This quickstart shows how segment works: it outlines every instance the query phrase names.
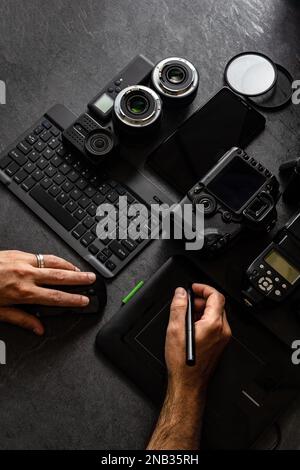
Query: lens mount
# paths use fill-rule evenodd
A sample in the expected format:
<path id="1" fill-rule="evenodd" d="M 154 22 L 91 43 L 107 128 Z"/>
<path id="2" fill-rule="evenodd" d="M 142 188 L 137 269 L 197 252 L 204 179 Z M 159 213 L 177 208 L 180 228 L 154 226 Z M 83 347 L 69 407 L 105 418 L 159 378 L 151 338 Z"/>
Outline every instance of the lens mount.
<path id="1" fill-rule="evenodd" d="M 85 144 L 86 152 L 96 160 L 98 157 L 101 161 L 101 157 L 105 157 L 112 151 L 114 146 L 114 142 L 113 137 L 110 131 L 106 129 L 100 129 L 92 132 L 86 137 Z"/>
<path id="2" fill-rule="evenodd" d="M 122 125 L 130 129 L 150 128 L 158 122 L 161 115 L 162 106 L 160 98 L 155 91 L 147 87 L 140 85 L 133 85 L 135 86 L 130 86 L 124 89 L 117 95 L 114 106 L 114 117 L 117 118 L 117 123 Z"/>
<path id="3" fill-rule="evenodd" d="M 176 57 L 170 57 L 159 62 L 154 68 L 152 74 L 152 84 L 155 89 L 163 98 L 180 99 L 184 100 L 191 99 L 195 96 L 198 86 L 198 82 L 199 80 L 197 71 L 193 64 L 185 59 Z"/>

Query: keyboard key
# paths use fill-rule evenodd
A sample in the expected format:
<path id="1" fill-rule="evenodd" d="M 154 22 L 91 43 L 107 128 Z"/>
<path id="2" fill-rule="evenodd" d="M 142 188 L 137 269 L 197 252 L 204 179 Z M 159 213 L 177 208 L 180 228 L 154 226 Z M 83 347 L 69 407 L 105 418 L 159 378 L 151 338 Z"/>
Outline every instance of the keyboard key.
<path id="1" fill-rule="evenodd" d="M 63 163 L 59 168 L 59 170 L 63 175 L 67 175 L 71 170 L 71 168 L 67 163 Z"/>
<path id="2" fill-rule="evenodd" d="M 46 168 L 48 165 L 48 161 L 43 157 L 42 156 L 38 162 L 37 161 L 37 166 L 42 170 Z"/>
<path id="3" fill-rule="evenodd" d="M 80 189 L 82 190 L 86 188 L 87 184 L 87 182 L 84 178 L 80 178 L 76 183 L 76 186 Z"/>
<path id="4" fill-rule="evenodd" d="M 40 125 L 36 127 L 34 131 L 34 133 L 38 135 L 42 132 L 43 132 L 44 128 Z"/>
<path id="5" fill-rule="evenodd" d="M 109 246 L 112 251 L 120 260 L 124 260 L 128 255 L 128 250 L 120 244 L 117 240 L 113 240 L 110 244 L 110 246 Z"/>
<path id="6" fill-rule="evenodd" d="M 87 247 L 88 246 L 95 241 L 95 238 L 93 234 L 89 232 L 90 233 L 85 234 L 81 239 L 80 242 L 83 246 Z"/>
<path id="7" fill-rule="evenodd" d="M 66 194 L 62 192 L 57 198 L 57 201 L 61 204 L 63 205 L 68 202 L 69 198 L 70 197 Z"/>
<path id="8" fill-rule="evenodd" d="M 105 255 L 101 252 L 97 255 L 97 259 L 101 262 L 104 263 L 107 259 Z"/>
<path id="9" fill-rule="evenodd" d="M 28 161 L 23 168 L 24 168 L 25 171 L 29 174 L 30 174 L 34 171 L 35 167 L 36 166 L 32 163 L 34 162 Z"/>
<path id="10" fill-rule="evenodd" d="M 60 144 L 59 140 L 55 139 L 57 138 L 52 137 L 48 143 L 49 147 L 52 149 L 56 149 Z"/>
<path id="11" fill-rule="evenodd" d="M 92 244 L 93 245 L 90 245 L 88 249 L 89 249 L 90 252 L 94 255 L 96 255 L 99 251 L 99 250 L 96 246 Z"/>
<path id="12" fill-rule="evenodd" d="M 40 157 L 39 153 L 34 150 L 28 155 L 29 159 L 33 162 L 36 162 Z"/>
<path id="13" fill-rule="evenodd" d="M 51 160 L 52 165 L 57 168 L 58 167 L 63 163 L 62 157 L 61 159 L 58 155 L 55 155 Z"/>
<path id="14" fill-rule="evenodd" d="M 60 173 L 56 173 L 58 174 L 53 178 L 53 182 L 59 185 L 60 185 L 65 181 L 65 177 Z"/>
<path id="15" fill-rule="evenodd" d="M 111 252 L 110 248 L 107 247 L 103 249 L 102 252 L 106 257 L 107 259 L 112 256 L 112 250 Z"/>
<path id="16" fill-rule="evenodd" d="M 18 184 L 22 183 L 27 177 L 28 175 L 24 169 L 19 170 L 16 174 L 15 173 L 14 179 Z"/>
<path id="17" fill-rule="evenodd" d="M 108 260 L 105 264 L 106 267 L 111 271 L 113 271 L 116 267 L 116 265 L 110 260 Z"/>
<path id="18" fill-rule="evenodd" d="M 72 234 L 74 237 L 74 238 L 78 239 L 82 237 L 87 230 L 82 224 L 80 225 L 73 230 Z"/>
<path id="19" fill-rule="evenodd" d="M 111 203 L 114 203 L 118 198 L 118 194 L 115 190 L 111 190 L 106 196 L 107 200 Z"/>
<path id="20" fill-rule="evenodd" d="M 127 240 L 122 240 L 121 243 L 129 252 L 132 252 L 137 246 L 137 245 L 134 240 L 129 239 L 125 239 Z"/>
<path id="21" fill-rule="evenodd" d="M 70 194 L 70 195 L 72 198 L 73 199 L 76 201 L 82 196 L 82 192 L 75 188 Z"/>
<path id="22" fill-rule="evenodd" d="M 80 221 L 84 218 L 86 214 L 84 210 L 80 208 L 79 208 L 73 213 L 74 217 Z"/>
<path id="23" fill-rule="evenodd" d="M 60 146 L 56 151 L 56 152 L 59 156 L 64 157 L 67 151 L 65 147 L 64 146 Z"/>
<path id="24" fill-rule="evenodd" d="M 84 196 L 83 196 L 79 199 L 78 203 L 82 208 L 86 208 L 90 203 L 90 199 L 88 197 Z"/>
<path id="25" fill-rule="evenodd" d="M 42 123 L 42 125 L 45 129 L 49 130 L 52 126 L 52 125 L 48 120 L 44 120 Z"/>
<path id="26" fill-rule="evenodd" d="M 9 156 L 17 163 L 19 164 L 17 165 L 23 166 L 27 161 L 27 159 L 22 153 L 15 149 L 10 152 L 9 151 Z"/>
<path id="27" fill-rule="evenodd" d="M 56 128 L 53 127 L 51 130 L 52 135 L 56 137 L 60 134 L 60 131 Z"/>
<path id="28" fill-rule="evenodd" d="M 33 134 L 31 134 L 27 136 L 25 140 L 31 145 L 33 145 L 37 140 L 37 136 Z"/>
<path id="29" fill-rule="evenodd" d="M 41 140 L 43 140 L 43 142 L 47 143 L 52 136 L 47 130 L 46 130 L 42 132 L 39 137 L 40 137 Z"/>
<path id="30" fill-rule="evenodd" d="M 91 228 L 92 227 L 94 223 L 94 219 L 92 217 L 88 216 L 87 216 L 84 221 L 83 223 L 87 228 Z"/>
<path id="31" fill-rule="evenodd" d="M 42 154 L 44 158 L 47 158 L 45 159 L 50 160 L 53 156 L 55 152 L 52 150 L 48 148 L 46 148 Z"/>
<path id="32" fill-rule="evenodd" d="M 40 181 L 43 177 L 44 176 L 42 171 L 38 169 L 36 170 L 32 173 L 32 177 L 37 181 Z"/>
<path id="33" fill-rule="evenodd" d="M 135 198 L 129 193 L 126 194 L 127 198 L 127 202 L 130 204 L 132 204 L 135 200 Z"/>
<path id="34" fill-rule="evenodd" d="M 45 170 L 45 174 L 51 178 L 57 173 L 57 170 L 51 165 Z"/>
<path id="35" fill-rule="evenodd" d="M 88 207 L 87 211 L 91 216 L 95 216 L 96 214 L 97 208 L 98 207 L 93 204 L 92 204 Z"/>
<path id="36" fill-rule="evenodd" d="M 90 198 L 91 198 L 95 195 L 96 191 L 96 189 L 89 185 L 84 191 L 85 194 Z"/>
<path id="37" fill-rule="evenodd" d="M 74 187 L 74 186 L 71 182 L 67 180 L 67 182 L 66 180 L 62 186 L 63 191 L 67 192 L 67 193 L 71 191 Z"/>
<path id="38" fill-rule="evenodd" d="M 72 230 L 78 222 L 58 203 L 38 185 L 31 190 L 29 194 L 51 215 L 67 230 Z"/>
<path id="39" fill-rule="evenodd" d="M 98 206 L 104 202 L 105 200 L 105 196 L 101 195 L 100 193 L 96 193 L 93 198 L 93 202 Z"/>
<path id="40" fill-rule="evenodd" d="M 5 169 L 12 161 L 10 157 L 8 156 L 3 157 L 0 161 L 0 167 L 1 169 Z"/>
<path id="41" fill-rule="evenodd" d="M 21 186 L 25 191 L 29 191 L 36 183 L 36 182 L 32 177 L 28 177 L 22 184 Z"/>
<path id="42" fill-rule="evenodd" d="M 78 207 L 77 205 L 74 201 L 70 200 L 66 205 L 65 208 L 71 213 L 73 213 Z"/>
<path id="43" fill-rule="evenodd" d="M 91 170 L 87 169 L 89 168 L 86 168 L 82 169 L 81 175 L 85 178 L 89 180 L 92 176 L 92 174 Z"/>
<path id="44" fill-rule="evenodd" d="M 34 148 L 35 150 L 41 153 L 46 147 L 46 144 L 42 141 L 40 140 L 35 143 Z"/>
<path id="45" fill-rule="evenodd" d="M 106 176 L 102 174 L 104 173 L 101 173 L 102 176 L 101 177 L 97 175 L 91 177 L 90 179 L 90 183 L 96 187 L 98 187 L 103 181 L 106 177 Z"/>
<path id="46" fill-rule="evenodd" d="M 7 175 L 12 176 L 20 169 L 19 165 L 15 162 L 12 162 L 6 169 L 5 171 Z"/>
<path id="47" fill-rule="evenodd" d="M 52 180 L 50 178 L 46 177 L 41 181 L 40 185 L 41 183 L 41 185 L 44 189 L 48 189 L 52 184 Z"/>
<path id="48" fill-rule="evenodd" d="M 122 186 L 118 184 L 116 187 L 117 188 L 115 188 L 119 195 L 125 195 L 126 193 L 126 189 Z"/>
<path id="49" fill-rule="evenodd" d="M 109 192 L 110 188 L 111 189 L 109 185 L 105 183 L 102 183 L 99 187 L 99 191 L 104 195 Z"/>
<path id="50" fill-rule="evenodd" d="M 26 142 L 27 141 L 24 141 L 20 142 L 17 146 L 18 149 L 25 155 L 27 155 L 32 149 L 31 145 Z"/>
<path id="51" fill-rule="evenodd" d="M 73 181 L 73 183 L 77 181 L 79 177 L 79 174 L 75 171 L 74 170 L 72 171 L 68 174 L 68 178 L 72 183 Z"/>
<path id="52" fill-rule="evenodd" d="M 50 194 L 54 197 L 56 197 L 61 191 L 61 190 L 57 185 L 53 185 L 49 190 L 49 194 Z"/>

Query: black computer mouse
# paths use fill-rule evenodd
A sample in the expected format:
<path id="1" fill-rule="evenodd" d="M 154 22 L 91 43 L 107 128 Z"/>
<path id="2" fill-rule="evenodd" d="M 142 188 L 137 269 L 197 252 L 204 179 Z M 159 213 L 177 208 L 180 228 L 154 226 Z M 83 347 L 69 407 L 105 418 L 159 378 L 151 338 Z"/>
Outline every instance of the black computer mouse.
<path id="1" fill-rule="evenodd" d="M 107 297 L 106 286 L 103 278 L 97 275 L 96 280 L 93 284 L 77 286 L 61 286 L 63 285 L 56 286 L 52 285 L 46 287 L 52 289 L 59 290 L 70 293 L 79 294 L 87 296 L 90 298 L 90 303 L 84 307 L 56 307 L 40 305 L 34 305 L 26 306 L 26 310 L 27 310 L 39 317 L 54 316 L 60 315 L 72 312 L 72 313 L 87 314 L 101 314 L 107 302 Z"/>

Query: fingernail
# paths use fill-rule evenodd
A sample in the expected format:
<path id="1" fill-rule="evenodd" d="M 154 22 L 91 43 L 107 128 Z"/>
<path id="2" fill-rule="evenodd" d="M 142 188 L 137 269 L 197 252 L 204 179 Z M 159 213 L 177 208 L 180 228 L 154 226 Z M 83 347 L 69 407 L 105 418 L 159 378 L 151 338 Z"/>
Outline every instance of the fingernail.
<path id="1" fill-rule="evenodd" d="M 178 287 L 177 289 L 176 287 L 175 294 L 176 296 L 180 296 L 182 297 L 186 295 L 186 293 L 185 289 L 181 288 L 183 287 Z"/>
<path id="2" fill-rule="evenodd" d="M 85 306 L 89 304 L 90 300 L 88 297 L 82 296 L 82 305 L 86 305 Z"/>
<path id="3" fill-rule="evenodd" d="M 33 331 L 35 334 L 40 336 L 43 335 L 43 330 L 40 328 L 34 328 Z"/>
<path id="4" fill-rule="evenodd" d="M 78 272 L 82 271 L 77 267 L 75 267 L 75 271 Z"/>
<path id="5" fill-rule="evenodd" d="M 87 274 L 88 278 L 90 281 L 94 281 L 96 280 L 96 276 L 95 273 L 90 272 L 90 273 Z"/>

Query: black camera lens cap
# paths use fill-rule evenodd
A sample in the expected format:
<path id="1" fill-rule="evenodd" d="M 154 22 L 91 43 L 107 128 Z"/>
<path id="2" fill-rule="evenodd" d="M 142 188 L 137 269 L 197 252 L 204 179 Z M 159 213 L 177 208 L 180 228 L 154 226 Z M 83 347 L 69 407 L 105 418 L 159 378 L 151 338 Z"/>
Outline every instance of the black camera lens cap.
<path id="1" fill-rule="evenodd" d="M 232 57 L 227 64 L 224 71 L 224 79 L 227 85 L 235 92 L 247 98 L 249 102 L 257 107 L 268 110 L 273 110 L 281 108 L 288 104 L 291 99 L 293 91 L 292 85 L 293 79 L 291 75 L 282 65 L 274 63 L 269 57 L 259 52 L 243 52 Z"/>

